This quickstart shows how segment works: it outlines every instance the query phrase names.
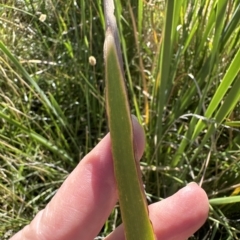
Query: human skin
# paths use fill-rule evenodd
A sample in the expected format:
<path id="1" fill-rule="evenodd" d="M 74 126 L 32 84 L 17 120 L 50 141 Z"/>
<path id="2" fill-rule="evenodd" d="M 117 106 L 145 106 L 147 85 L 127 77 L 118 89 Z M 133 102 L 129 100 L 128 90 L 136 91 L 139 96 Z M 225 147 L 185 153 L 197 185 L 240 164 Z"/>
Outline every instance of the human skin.
<path id="1" fill-rule="evenodd" d="M 117 190 L 114 175 L 110 136 L 108 133 L 91 152 L 84 157 L 73 171 L 64 182 L 47 206 L 37 214 L 30 224 L 14 235 L 10 240 L 80 240 L 93 240 L 97 235 L 117 202 L 118 198 Z M 154 231 L 157 239 L 170 240 L 183 240 L 189 237 L 202 226 L 207 218 L 209 209 L 207 194 L 195 183 L 191 183 L 173 195 L 159 202 L 153 204 L 149 206 L 149 216 L 153 225 Z M 136 147 L 136 156 L 139 161 L 144 151 L 145 141 L 143 129 L 133 117 L 134 135 L 134 139 Z M 104 239 L 108 240 L 125 240 L 122 224 Z"/>

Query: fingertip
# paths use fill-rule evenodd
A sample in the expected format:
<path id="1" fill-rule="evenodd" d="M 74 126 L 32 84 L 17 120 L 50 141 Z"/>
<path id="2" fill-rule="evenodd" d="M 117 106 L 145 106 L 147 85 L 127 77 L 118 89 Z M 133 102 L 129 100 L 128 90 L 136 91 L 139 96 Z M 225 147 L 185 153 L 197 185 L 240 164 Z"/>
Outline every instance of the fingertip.
<path id="1" fill-rule="evenodd" d="M 155 233 L 159 239 L 186 239 L 194 233 L 203 225 L 207 218 L 209 209 L 208 198 L 204 190 L 195 183 L 190 183 L 185 187 L 181 189 L 176 193 L 172 196 L 158 203 L 153 204 L 149 208 L 150 214 L 150 218 L 153 224 Z"/>
<path id="2" fill-rule="evenodd" d="M 136 157 L 139 161 L 142 156 L 144 151 L 145 145 L 145 135 L 143 127 L 140 125 L 136 117 L 137 116 L 132 115 L 133 130 L 134 136 L 135 151 Z"/>
<path id="3" fill-rule="evenodd" d="M 200 187 L 197 183 L 193 182 L 191 182 L 184 188 L 183 188 L 181 193 L 185 199 L 186 198 L 188 200 L 187 203 L 192 207 L 190 208 L 189 208 L 192 213 L 192 218 L 199 220 L 197 221 L 196 222 L 196 230 L 202 226 L 206 220 L 208 216 L 209 210 L 209 204 L 208 197 L 206 193 L 203 188 Z M 189 197 L 188 195 L 189 193 Z"/>

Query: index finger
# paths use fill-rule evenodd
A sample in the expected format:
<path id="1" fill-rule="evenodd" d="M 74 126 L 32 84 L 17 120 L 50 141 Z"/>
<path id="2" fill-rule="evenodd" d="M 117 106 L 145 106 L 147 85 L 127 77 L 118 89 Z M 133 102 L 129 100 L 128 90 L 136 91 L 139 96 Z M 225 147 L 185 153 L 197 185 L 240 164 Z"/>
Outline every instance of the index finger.
<path id="1" fill-rule="evenodd" d="M 56 194 L 49 203 L 46 208 L 39 212 L 31 223 L 10 239 L 12 240 L 33 240 L 48 240 L 85 239 L 94 239 L 102 227 L 117 201 L 117 193 L 114 175 L 109 133 L 107 134 L 95 148 L 87 155 L 86 155 L 64 182 Z M 140 160 L 144 147 L 144 134 L 140 125 L 133 118 L 134 134 L 134 138 L 136 145 L 136 155 Z"/>

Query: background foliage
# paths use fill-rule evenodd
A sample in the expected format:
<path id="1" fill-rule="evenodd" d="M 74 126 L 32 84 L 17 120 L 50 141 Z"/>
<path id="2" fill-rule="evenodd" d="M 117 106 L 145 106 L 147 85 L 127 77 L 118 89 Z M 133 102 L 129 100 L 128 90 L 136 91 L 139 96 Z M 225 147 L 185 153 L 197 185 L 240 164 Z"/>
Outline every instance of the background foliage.
<path id="1" fill-rule="evenodd" d="M 191 239 L 239 239 L 240 199 L 238 195 L 240 191 L 240 129 L 240 79 L 239 75 L 240 47 L 239 31 L 240 7 L 239 1 L 229 0 L 214 0 L 181 1 L 170 1 L 167 15 L 164 1 L 143 1 L 129 0 L 116 3 L 117 7 L 116 12 L 122 47 L 125 71 L 132 111 L 145 128 L 147 141 L 146 151 L 141 164 L 149 202 L 155 202 L 170 195 L 191 181 L 196 181 L 204 188 L 210 199 L 211 209 L 208 221 Z M 6 239 L 29 222 L 38 211 L 44 207 L 55 193 L 63 181 L 76 165 L 81 157 L 92 149 L 107 131 L 107 126 L 104 103 L 104 74 L 103 57 L 104 23 L 102 4 L 101 0 L 91 1 L 21 0 L 17 1 L 5 0 L 0 6 L 0 164 L 0 237 Z M 101 231 L 100 236 L 106 236 L 121 220 L 117 206 Z M 94 56 L 97 62 L 95 66 L 89 64 L 89 56 Z"/>

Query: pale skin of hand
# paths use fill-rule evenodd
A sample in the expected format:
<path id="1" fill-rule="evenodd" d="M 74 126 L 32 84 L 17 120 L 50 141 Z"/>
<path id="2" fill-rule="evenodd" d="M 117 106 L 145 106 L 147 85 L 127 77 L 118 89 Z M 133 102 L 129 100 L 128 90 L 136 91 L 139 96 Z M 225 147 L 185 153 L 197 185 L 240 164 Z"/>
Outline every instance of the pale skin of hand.
<path id="1" fill-rule="evenodd" d="M 14 235 L 10 240 L 80 240 L 93 240 L 98 234 L 115 205 L 118 198 L 116 185 L 114 175 L 111 148 L 110 136 L 108 133 L 91 152 L 84 157 L 62 185 L 56 194 L 44 209 L 37 214 L 30 224 Z M 209 209 L 207 194 L 195 183 L 191 183 L 173 195 L 160 202 L 155 203 L 149 206 L 149 216 L 153 225 L 154 231 L 157 239 L 170 240 L 185 240 L 201 227 L 207 218 Z M 134 138 L 136 146 L 136 156 L 138 160 L 141 158 L 145 146 L 144 133 L 142 127 L 133 118 L 134 134 Z M 122 224 L 104 239 L 108 240 L 125 240 Z"/>

